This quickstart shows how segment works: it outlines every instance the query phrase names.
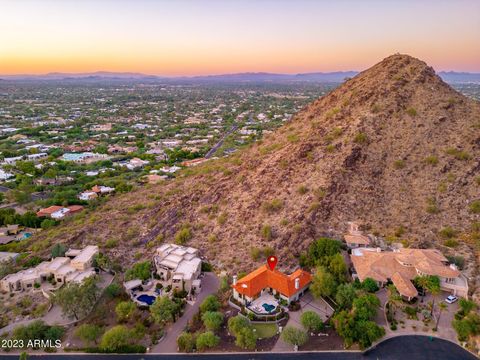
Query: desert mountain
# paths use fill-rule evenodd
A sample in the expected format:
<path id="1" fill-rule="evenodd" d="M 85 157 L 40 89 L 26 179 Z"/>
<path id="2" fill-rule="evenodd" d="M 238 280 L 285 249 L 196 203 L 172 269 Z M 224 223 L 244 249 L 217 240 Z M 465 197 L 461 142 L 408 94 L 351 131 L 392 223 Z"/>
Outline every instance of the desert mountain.
<path id="1" fill-rule="evenodd" d="M 250 254 L 253 247 L 274 249 L 284 265 L 296 263 L 295 257 L 313 240 L 323 235 L 340 237 L 346 229 L 346 221 L 358 220 L 368 232 L 396 241 L 418 246 L 435 245 L 450 253 L 465 253 L 466 261 L 474 264 L 473 250 L 478 236 L 471 224 L 479 220 L 480 178 L 480 104 L 457 93 L 436 75 L 433 69 L 420 60 L 404 55 L 393 55 L 347 81 L 328 95 L 317 100 L 295 115 L 288 124 L 251 146 L 227 158 L 211 161 L 183 171 L 177 180 L 145 187 L 124 195 L 118 195 L 96 210 L 72 219 L 45 233 L 37 246 L 46 248 L 58 241 L 78 246 L 83 243 L 101 244 L 124 264 L 151 256 L 151 247 L 162 241 L 174 241 L 182 236 L 186 243 L 199 248 L 207 259 L 225 270 L 251 269 L 255 262 Z M 444 247 L 447 235 L 461 243 L 455 249 Z M 453 234 L 440 232 L 444 227 L 452 227 Z"/>

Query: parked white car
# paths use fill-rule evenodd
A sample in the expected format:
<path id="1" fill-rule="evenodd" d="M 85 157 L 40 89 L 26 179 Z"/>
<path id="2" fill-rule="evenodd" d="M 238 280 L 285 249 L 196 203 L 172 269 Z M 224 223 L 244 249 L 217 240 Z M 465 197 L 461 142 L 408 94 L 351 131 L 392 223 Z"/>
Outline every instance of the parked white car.
<path id="1" fill-rule="evenodd" d="M 457 301 L 458 299 L 459 298 L 453 295 L 449 295 L 445 300 L 448 304 L 451 304 Z"/>

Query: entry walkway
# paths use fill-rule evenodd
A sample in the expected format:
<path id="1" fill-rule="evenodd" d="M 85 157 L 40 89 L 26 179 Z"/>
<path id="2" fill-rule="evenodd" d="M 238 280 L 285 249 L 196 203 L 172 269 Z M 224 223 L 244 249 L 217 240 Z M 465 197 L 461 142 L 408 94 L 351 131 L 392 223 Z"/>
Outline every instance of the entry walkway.
<path id="1" fill-rule="evenodd" d="M 201 291 L 193 305 L 187 304 L 184 313 L 177 321 L 166 328 L 166 333 L 163 339 L 156 345 L 152 348 L 151 352 L 156 353 L 177 353 L 177 345 L 176 341 L 179 335 L 183 332 L 189 321 L 197 312 L 201 303 L 208 295 L 217 293 L 219 286 L 219 281 L 217 276 L 213 273 L 206 273 L 202 280 Z"/>
<path id="2" fill-rule="evenodd" d="M 300 300 L 301 306 L 301 310 L 294 312 L 289 312 L 289 319 L 286 326 L 292 326 L 303 330 L 300 319 L 302 314 L 307 311 L 313 311 L 319 315 L 322 319 L 324 321 L 328 320 L 333 313 L 333 309 L 329 306 L 323 298 L 314 299 L 311 293 L 307 292 Z M 280 336 L 272 350 L 274 352 L 288 352 L 293 350 L 292 345 L 285 343 Z"/>

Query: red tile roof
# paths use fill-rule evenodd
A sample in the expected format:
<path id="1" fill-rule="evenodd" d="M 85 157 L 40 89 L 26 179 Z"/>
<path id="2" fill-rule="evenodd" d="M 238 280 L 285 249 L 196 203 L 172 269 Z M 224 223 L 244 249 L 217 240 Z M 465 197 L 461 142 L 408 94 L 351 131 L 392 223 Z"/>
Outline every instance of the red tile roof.
<path id="1" fill-rule="evenodd" d="M 45 216 L 49 216 L 53 213 L 63 208 L 63 206 L 49 206 L 51 207 L 44 208 L 39 210 L 36 214 L 39 217 Z"/>
<path id="2" fill-rule="evenodd" d="M 83 206 L 79 205 L 71 205 L 73 206 L 68 206 L 68 208 L 70 211 L 70 213 L 82 211 L 84 208 Z"/>
<path id="3" fill-rule="evenodd" d="M 264 289 L 269 287 L 288 297 L 292 296 L 311 282 L 311 274 L 303 270 L 299 269 L 289 275 L 282 273 L 277 270 L 270 270 L 267 265 L 264 265 L 237 281 L 237 284 L 232 286 L 237 292 L 252 298 Z M 299 289 L 295 289 L 295 279 L 300 279 Z"/>

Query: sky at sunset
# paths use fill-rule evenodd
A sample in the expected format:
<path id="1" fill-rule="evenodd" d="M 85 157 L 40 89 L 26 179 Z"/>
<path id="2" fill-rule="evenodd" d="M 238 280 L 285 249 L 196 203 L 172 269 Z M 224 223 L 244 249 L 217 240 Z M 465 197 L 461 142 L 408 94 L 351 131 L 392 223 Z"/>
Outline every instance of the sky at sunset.
<path id="1" fill-rule="evenodd" d="M 326 1 L 212 0 L 135 0 L 33 0 L 0 0 L 0 74 L 36 74 L 54 72 L 123 71 L 162 75 L 195 75 L 258 71 L 290 73 L 365 69 L 392 53 L 407 53 L 424 60 L 438 70 L 450 70 L 480 72 L 480 0 L 349 0 Z"/>

